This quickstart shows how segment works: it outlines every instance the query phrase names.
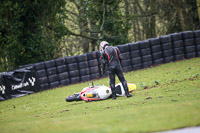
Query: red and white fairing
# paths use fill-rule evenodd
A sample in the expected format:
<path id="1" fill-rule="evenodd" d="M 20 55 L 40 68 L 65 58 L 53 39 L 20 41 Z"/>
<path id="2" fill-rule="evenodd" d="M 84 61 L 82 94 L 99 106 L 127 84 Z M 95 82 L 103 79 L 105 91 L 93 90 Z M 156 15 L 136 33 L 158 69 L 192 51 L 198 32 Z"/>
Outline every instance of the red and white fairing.
<path id="1" fill-rule="evenodd" d="M 88 102 L 91 101 L 95 101 L 107 99 L 112 93 L 110 88 L 106 86 L 103 85 L 101 86 L 85 87 L 81 92 L 81 99 Z"/>

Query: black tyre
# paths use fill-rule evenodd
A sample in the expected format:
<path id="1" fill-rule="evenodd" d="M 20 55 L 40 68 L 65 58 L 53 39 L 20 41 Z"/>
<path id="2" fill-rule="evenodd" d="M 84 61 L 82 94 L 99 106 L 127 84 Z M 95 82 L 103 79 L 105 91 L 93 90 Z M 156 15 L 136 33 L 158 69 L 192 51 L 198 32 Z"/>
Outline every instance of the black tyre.
<path id="1" fill-rule="evenodd" d="M 65 65 L 61 65 L 63 66 L 58 66 L 57 68 L 57 72 L 60 73 L 68 72 L 67 71 L 67 66 Z"/>
<path id="2" fill-rule="evenodd" d="M 184 46 L 183 43 L 183 41 L 182 40 L 178 40 L 178 41 L 173 42 L 173 48 L 179 48 Z"/>
<path id="3" fill-rule="evenodd" d="M 68 79 L 63 79 L 65 80 L 61 80 L 60 83 L 61 86 L 68 85 L 70 84 L 70 80 Z"/>
<path id="4" fill-rule="evenodd" d="M 91 74 L 90 73 L 90 69 L 88 68 L 84 69 L 80 69 L 80 76 L 83 76 Z"/>
<path id="5" fill-rule="evenodd" d="M 80 62 L 87 61 L 87 55 L 85 54 L 81 54 L 83 55 L 78 55 L 77 57 L 77 61 Z"/>
<path id="6" fill-rule="evenodd" d="M 59 82 L 58 81 L 50 83 L 50 88 L 55 88 L 59 86 Z"/>
<path id="7" fill-rule="evenodd" d="M 97 66 L 93 67 L 88 68 L 90 69 L 90 74 L 99 73 L 99 67 Z"/>
<path id="8" fill-rule="evenodd" d="M 49 75 L 53 75 L 57 73 L 56 67 L 51 67 L 53 68 L 49 68 L 48 67 L 47 72 L 48 77 Z"/>
<path id="9" fill-rule="evenodd" d="M 152 61 L 147 61 L 149 62 L 143 62 L 143 68 L 147 68 L 152 66 Z"/>
<path id="10" fill-rule="evenodd" d="M 56 75 L 52 75 L 48 76 L 48 82 L 51 83 L 57 81 L 58 81 L 58 75 L 54 74 Z"/>
<path id="11" fill-rule="evenodd" d="M 142 68 L 142 64 L 136 64 L 132 66 L 133 70 L 137 70 Z"/>
<path id="12" fill-rule="evenodd" d="M 181 60 L 185 59 L 185 55 L 183 54 L 178 54 L 180 55 L 176 55 L 174 56 L 175 60 Z"/>
<path id="13" fill-rule="evenodd" d="M 46 90 L 49 89 L 49 84 L 47 83 L 45 84 L 41 84 L 40 87 L 40 91 Z"/>
<path id="14" fill-rule="evenodd" d="M 195 56 L 200 57 L 200 51 L 195 54 L 197 55 Z"/>
<path id="15" fill-rule="evenodd" d="M 137 42 L 135 43 L 133 43 L 129 44 L 130 51 L 140 50 L 139 49 L 139 43 Z"/>
<path id="16" fill-rule="evenodd" d="M 78 77 L 73 77 L 75 78 L 70 78 L 70 81 L 72 84 L 80 82 L 80 78 Z"/>
<path id="17" fill-rule="evenodd" d="M 125 52 L 121 54 L 122 56 L 122 60 L 130 59 L 130 52 Z"/>
<path id="18" fill-rule="evenodd" d="M 172 43 L 166 43 L 162 44 L 162 50 L 167 50 L 172 49 Z"/>
<path id="19" fill-rule="evenodd" d="M 59 58 L 55 60 L 56 66 L 61 66 L 66 64 L 65 58 Z"/>
<path id="20" fill-rule="evenodd" d="M 36 74 L 37 78 L 44 77 L 47 75 L 46 72 L 46 70 L 44 69 L 42 70 L 40 70 L 36 71 Z"/>
<path id="21" fill-rule="evenodd" d="M 136 51 L 131 51 L 130 54 L 131 58 L 141 57 L 140 56 L 140 50 L 134 50 Z"/>
<path id="22" fill-rule="evenodd" d="M 146 55 L 148 56 L 142 56 L 142 61 L 143 63 L 146 62 L 152 61 L 152 56 L 150 55 Z"/>
<path id="23" fill-rule="evenodd" d="M 97 59 L 97 53 L 95 51 L 93 52 L 86 53 L 87 55 L 88 60 L 92 60 Z"/>
<path id="24" fill-rule="evenodd" d="M 199 52 L 200 52 L 200 44 L 198 45 L 196 45 L 196 51 Z"/>
<path id="25" fill-rule="evenodd" d="M 69 75 L 68 72 L 64 72 L 66 73 L 62 73 L 58 74 L 58 78 L 60 81 L 65 79 L 69 79 Z"/>
<path id="26" fill-rule="evenodd" d="M 200 37 L 200 30 L 195 30 L 197 31 L 193 31 L 194 36 L 195 38 Z"/>
<path id="27" fill-rule="evenodd" d="M 172 40 L 171 39 L 170 35 L 165 35 L 167 36 L 161 36 L 160 39 L 161 44 L 167 43 L 171 43 Z"/>
<path id="28" fill-rule="evenodd" d="M 164 62 L 162 57 L 161 59 L 153 60 L 153 64 L 156 65 L 163 64 Z"/>
<path id="29" fill-rule="evenodd" d="M 67 64 L 70 64 L 77 63 L 77 56 L 69 56 L 71 57 L 66 57 L 65 59 Z"/>
<path id="30" fill-rule="evenodd" d="M 98 62 L 97 59 L 92 59 L 94 60 L 89 60 L 88 63 L 89 67 L 91 67 L 98 66 Z"/>
<path id="31" fill-rule="evenodd" d="M 145 41 L 140 41 L 139 43 L 140 47 L 139 45 L 140 49 L 145 49 L 150 48 L 150 45 L 149 40 L 143 40 Z"/>
<path id="32" fill-rule="evenodd" d="M 194 45 L 194 38 L 190 39 L 188 39 L 184 40 L 184 46 L 189 46 Z"/>
<path id="33" fill-rule="evenodd" d="M 97 58 L 100 58 L 101 54 L 99 51 L 95 51 L 96 53 Z"/>
<path id="34" fill-rule="evenodd" d="M 193 32 L 191 31 L 184 31 L 186 32 L 181 32 L 182 38 L 184 39 L 188 39 L 193 38 Z"/>
<path id="35" fill-rule="evenodd" d="M 123 44 L 125 45 L 119 45 L 117 46 L 119 49 L 121 53 L 128 52 L 129 50 L 129 45 L 127 44 Z"/>
<path id="36" fill-rule="evenodd" d="M 154 45 L 156 46 L 152 46 L 151 49 L 152 53 L 162 52 L 161 51 L 161 45 Z"/>
<path id="37" fill-rule="evenodd" d="M 153 53 L 152 55 L 152 59 L 155 60 L 162 58 L 162 52 L 157 52 L 159 53 Z"/>
<path id="38" fill-rule="evenodd" d="M 69 74 L 70 78 L 78 77 L 79 75 L 79 71 L 77 70 L 73 70 L 75 71 L 69 71 Z"/>
<path id="39" fill-rule="evenodd" d="M 200 37 L 196 38 L 195 39 L 195 45 L 200 45 Z"/>
<path id="40" fill-rule="evenodd" d="M 184 48 L 182 47 L 178 48 L 175 48 L 174 51 L 174 55 L 180 55 L 184 54 Z"/>
<path id="41" fill-rule="evenodd" d="M 166 57 L 173 56 L 173 51 L 174 50 L 171 49 L 163 51 L 163 57 Z"/>
<path id="42" fill-rule="evenodd" d="M 48 81 L 47 77 L 40 77 L 42 78 L 38 78 L 37 80 L 39 84 L 43 84 L 48 83 Z"/>
<path id="43" fill-rule="evenodd" d="M 45 65 L 44 62 L 42 62 L 34 64 L 34 68 L 37 72 L 37 70 L 45 69 Z"/>
<path id="44" fill-rule="evenodd" d="M 122 68 L 123 70 L 123 72 L 127 72 L 132 71 L 132 66 L 127 66 Z"/>
<path id="45" fill-rule="evenodd" d="M 151 52 L 150 48 L 146 48 L 148 49 L 141 49 L 141 50 L 140 53 L 141 51 L 141 56 L 150 55 L 151 53 Z"/>
<path id="46" fill-rule="evenodd" d="M 84 75 L 86 76 L 81 76 L 81 81 L 83 82 L 91 80 L 90 79 L 90 75 Z"/>
<path id="47" fill-rule="evenodd" d="M 72 63 L 74 64 L 69 64 L 67 65 L 68 71 L 71 71 L 78 70 L 78 64 L 76 63 Z"/>
<path id="48" fill-rule="evenodd" d="M 91 76 L 91 80 L 95 79 L 99 79 L 100 78 L 100 74 L 98 73 L 93 74 L 89 75 Z"/>
<path id="49" fill-rule="evenodd" d="M 188 53 L 196 52 L 194 51 L 196 50 L 194 44 L 193 46 L 189 46 L 185 47 L 185 51 L 186 55 Z"/>
<path id="50" fill-rule="evenodd" d="M 182 37 L 180 33 L 172 33 L 174 34 L 170 34 L 172 42 L 173 41 L 174 42 L 175 41 L 182 40 Z"/>
<path id="51" fill-rule="evenodd" d="M 153 38 L 149 39 L 149 41 L 151 46 L 160 45 L 161 43 L 160 44 L 160 39 L 158 38 Z"/>
<path id="52" fill-rule="evenodd" d="M 83 61 L 85 62 L 79 62 L 78 65 L 79 65 L 79 69 L 84 69 L 89 67 L 87 66 L 89 66 L 87 61 Z"/>
<path id="53" fill-rule="evenodd" d="M 174 56 L 170 56 L 168 57 L 164 57 L 164 63 L 167 63 L 175 61 L 174 60 Z"/>
<path id="54" fill-rule="evenodd" d="M 196 57 L 196 52 L 191 52 L 193 53 L 187 53 L 185 54 L 185 58 L 188 59 Z"/>
<path id="55" fill-rule="evenodd" d="M 136 57 L 138 58 L 132 58 L 131 61 L 132 66 L 133 65 L 137 64 L 141 64 L 141 57 Z"/>
<path id="56" fill-rule="evenodd" d="M 55 61 L 54 60 L 50 60 L 45 62 L 44 61 L 46 68 L 56 67 L 55 66 Z"/>
<path id="57" fill-rule="evenodd" d="M 122 67 L 131 66 L 131 59 L 126 59 L 128 60 L 122 60 L 121 62 L 122 64 L 121 63 Z"/>

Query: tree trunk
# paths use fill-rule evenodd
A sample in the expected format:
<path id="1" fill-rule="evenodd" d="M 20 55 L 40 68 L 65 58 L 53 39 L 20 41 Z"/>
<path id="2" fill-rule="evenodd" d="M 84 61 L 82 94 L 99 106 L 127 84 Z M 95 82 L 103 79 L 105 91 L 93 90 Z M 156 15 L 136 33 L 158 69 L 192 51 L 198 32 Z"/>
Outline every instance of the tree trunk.
<path id="1" fill-rule="evenodd" d="M 174 8 L 178 14 L 182 28 L 183 31 L 190 30 L 194 29 L 193 28 L 193 21 L 190 10 L 191 10 L 191 5 L 190 5 L 184 0 L 174 1 L 176 0 L 169 0 L 170 3 Z"/>

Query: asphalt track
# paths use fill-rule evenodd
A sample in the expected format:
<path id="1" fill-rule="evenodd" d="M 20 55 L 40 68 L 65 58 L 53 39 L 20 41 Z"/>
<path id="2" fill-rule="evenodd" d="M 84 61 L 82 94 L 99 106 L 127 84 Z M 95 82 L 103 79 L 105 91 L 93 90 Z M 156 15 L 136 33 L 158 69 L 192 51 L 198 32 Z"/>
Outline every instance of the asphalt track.
<path id="1" fill-rule="evenodd" d="M 200 133 L 200 126 L 198 127 L 191 127 L 179 129 L 172 130 L 160 132 L 156 132 L 159 133 Z"/>

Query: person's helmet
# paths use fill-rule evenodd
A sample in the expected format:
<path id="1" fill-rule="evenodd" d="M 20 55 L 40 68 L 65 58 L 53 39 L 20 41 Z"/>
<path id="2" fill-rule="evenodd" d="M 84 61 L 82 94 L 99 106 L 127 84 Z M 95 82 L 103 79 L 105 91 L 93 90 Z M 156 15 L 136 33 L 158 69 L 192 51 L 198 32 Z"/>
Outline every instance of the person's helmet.
<path id="1" fill-rule="evenodd" d="M 108 42 L 104 41 L 103 40 L 100 44 L 100 45 L 99 49 L 101 53 L 105 48 L 105 46 L 108 46 L 110 44 Z"/>

